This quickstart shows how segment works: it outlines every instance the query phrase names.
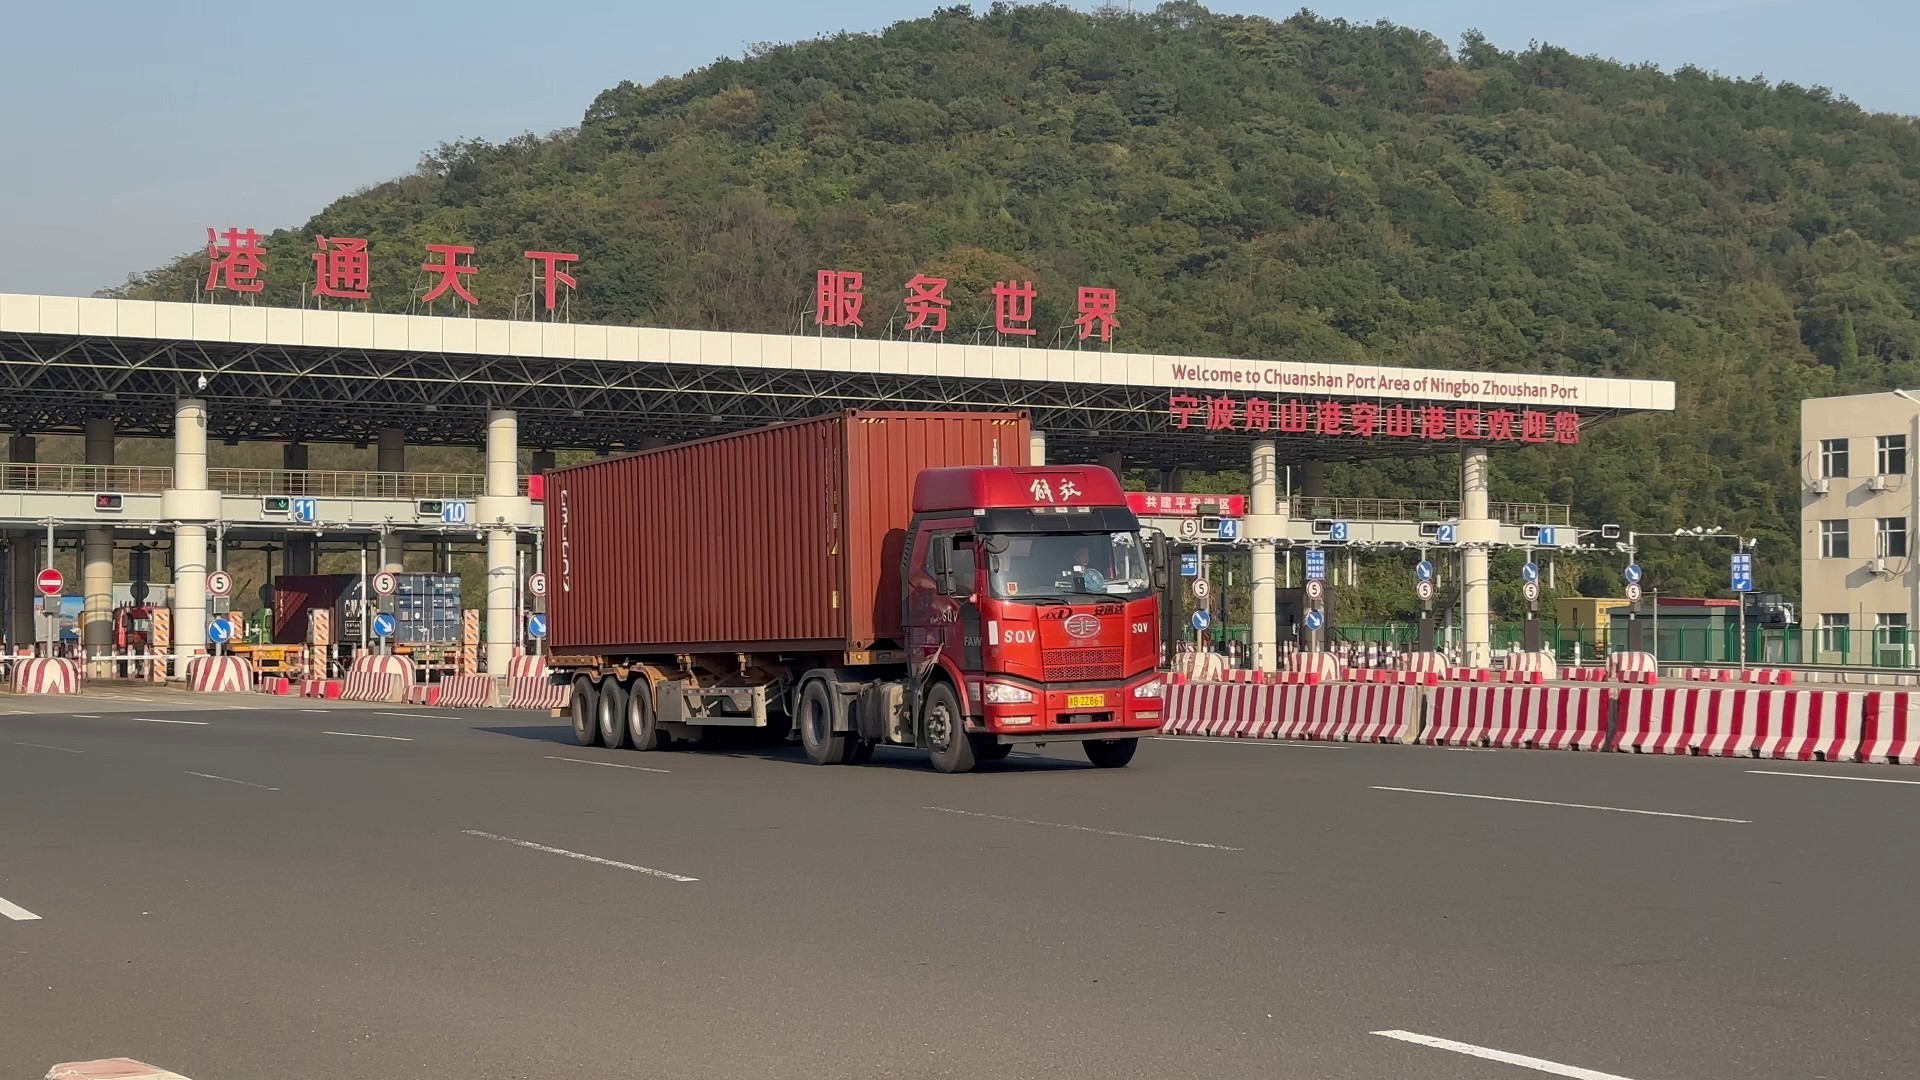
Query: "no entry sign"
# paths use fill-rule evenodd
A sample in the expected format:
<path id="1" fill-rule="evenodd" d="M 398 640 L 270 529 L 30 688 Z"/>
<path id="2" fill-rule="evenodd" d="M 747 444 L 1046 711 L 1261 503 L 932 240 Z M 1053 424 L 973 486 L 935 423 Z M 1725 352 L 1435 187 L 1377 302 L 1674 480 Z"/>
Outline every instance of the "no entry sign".
<path id="1" fill-rule="evenodd" d="M 47 567 L 39 572 L 36 581 L 37 588 L 42 595 L 51 597 L 60 595 L 64 587 L 64 577 L 58 569 L 51 567 Z"/>

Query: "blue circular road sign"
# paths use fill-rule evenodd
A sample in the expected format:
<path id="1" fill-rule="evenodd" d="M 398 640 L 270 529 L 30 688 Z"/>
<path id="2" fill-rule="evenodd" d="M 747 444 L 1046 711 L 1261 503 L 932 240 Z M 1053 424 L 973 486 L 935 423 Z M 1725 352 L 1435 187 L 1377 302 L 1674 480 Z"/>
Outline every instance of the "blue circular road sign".
<path id="1" fill-rule="evenodd" d="M 543 614 L 536 613 L 529 616 L 527 623 L 527 632 L 529 637 L 536 639 L 544 639 L 548 631 L 547 617 Z"/>
<path id="2" fill-rule="evenodd" d="M 391 614 L 381 613 L 375 616 L 371 624 L 371 631 L 374 636 L 381 638 L 389 638 L 396 632 L 397 622 Z"/>
<path id="3" fill-rule="evenodd" d="M 208 633 L 210 642 L 216 644 L 223 644 L 229 641 L 234 635 L 234 628 L 232 623 L 224 617 L 213 619 L 209 624 Z"/>
<path id="4" fill-rule="evenodd" d="M 1422 559 L 1416 564 L 1416 574 L 1418 579 L 1424 581 L 1433 579 L 1435 571 L 1434 565 L 1430 560 Z"/>
<path id="5" fill-rule="evenodd" d="M 1191 621 L 1192 628 L 1198 631 L 1204 631 L 1210 626 L 1210 616 L 1208 612 L 1204 610 L 1197 610 L 1192 614 Z"/>
<path id="6" fill-rule="evenodd" d="M 1521 575 L 1524 582 L 1530 583 L 1537 582 L 1539 575 L 1539 568 L 1537 564 L 1530 561 L 1522 565 Z"/>
<path id="7" fill-rule="evenodd" d="M 1639 585 L 1643 579 L 1643 570 L 1636 562 L 1627 564 L 1623 572 L 1623 577 L 1626 584 Z"/>
<path id="8" fill-rule="evenodd" d="M 1324 624 L 1324 613 L 1319 609 L 1311 609 L 1306 613 L 1304 621 L 1306 629 L 1310 631 L 1318 631 Z"/>

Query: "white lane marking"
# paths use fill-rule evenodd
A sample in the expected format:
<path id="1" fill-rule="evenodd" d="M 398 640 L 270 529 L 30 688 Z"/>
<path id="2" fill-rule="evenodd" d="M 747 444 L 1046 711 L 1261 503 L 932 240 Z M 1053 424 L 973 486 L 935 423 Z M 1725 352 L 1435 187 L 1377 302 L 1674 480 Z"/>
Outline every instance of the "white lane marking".
<path id="1" fill-rule="evenodd" d="M 1910 780 L 1874 777 L 1851 776 L 1778 770 L 1746 770 L 1748 774 L 1811 778 L 1848 781 L 1920 786 L 1920 780 Z"/>
<path id="2" fill-rule="evenodd" d="M 1637 815 L 1662 817 L 1725 823 L 1752 823 L 1746 819 L 1737 819 L 1586 804 L 1582 804 L 1411 788 L 1383 786 L 1371 786 L 1372 790 L 1421 794 L 1490 801 L 1606 811 Z"/>
<path id="3" fill-rule="evenodd" d="M 1630 1080 L 1625 1077 L 1461 1042 L 1400 1030 L 1382 1030 L 1371 1034 L 1413 1044 L 1526 1068 L 1539 1072 L 1579 1080 Z"/>
<path id="4" fill-rule="evenodd" d="M 663 774 L 668 774 L 670 770 L 649 767 L 566 757 L 553 756 L 549 755 L 546 759 L 551 760 L 569 762 Z"/>
<path id="5" fill-rule="evenodd" d="M 15 745 L 26 747 L 44 749 L 77 754 L 84 753 L 84 751 L 76 749 L 29 742 L 16 742 Z"/>
<path id="6" fill-rule="evenodd" d="M 72 714 L 74 718 L 95 719 L 101 718 L 101 714 Z"/>
<path id="7" fill-rule="evenodd" d="M 188 775 L 271 791 L 279 791 L 279 788 L 267 786 L 227 777 L 191 771 L 183 771 Z"/>
<path id="8" fill-rule="evenodd" d="M 1208 843 L 1102 829 L 1070 824 L 1028 819 L 936 806 L 924 806 L 926 810 L 962 816 L 1058 828 L 1104 835 L 1221 851 L 1241 851 L 1245 849 Z"/>
<path id="9" fill-rule="evenodd" d="M 323 714 L 332 710 L 320 709 L 301 709 L 301 713 L 318 714 Z"/>
<path id="10" fill-rule="evenodd" d="M 464 834 L 508 843 L 525 848 L 600 865 L 623 869 L 682 883 L 696 882 L 700 879 L 643 866 L 612 860 L 528 841 L 477 830 L 463 830 Z"/>
<path id="11" fill-rule="evenodd" d="M 4 898 L 0 898 L 0 914 L 14 921 L 33 921 L 40 920 L 40 916 L 14 904 Z"/>
<path id="12" fill-rule="evenodd" d="M 254 711 L 254 707 L 241 705 L 225 705 L 224 708 L 231 710 Z"/>
<path id="13" fill-rule="evenodd" d="M 134 717 L 137 721 L 168 724 L 199 726 L 208 726 L 210 722 L 199 721 Z"/>
<path id="14" fill-rule="evenodd" d="M 397 737 L 372 734 L 331 731 L 322 731 L 323 734 L 342 736 L 357 737 L 390 741 L 415 741 L 410 738 Z"/>
<path id="15" fill-rule="evenodd" d="M 1150 736 L 1155 741 L 1168 741 L 1178 743 L 1201 743 L 1221 745 L 1252 745 L 1274 747 L 1305 748 L 1339 750 L 1349 749 L 1347 746 L 1323 742 L 1262 739 L 1253 738 L 1239 739 L 1187 736 Z"/>
<path id="16" fill-rule="evenodd" d="M 435 719 L 442 719 L 445 715 L 408 713 L 400 712 L 384 712 L 376 711 L 375 715 L 412 718 Z"/>

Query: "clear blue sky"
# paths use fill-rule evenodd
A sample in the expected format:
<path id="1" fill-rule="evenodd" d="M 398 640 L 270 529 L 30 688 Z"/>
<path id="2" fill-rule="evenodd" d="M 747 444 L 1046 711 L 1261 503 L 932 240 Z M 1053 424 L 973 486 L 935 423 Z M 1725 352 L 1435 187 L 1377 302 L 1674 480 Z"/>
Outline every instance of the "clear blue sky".
<path id="1" fill-rule="evenodd" d="M 461 137 L 496 139 L 574 125 L 597 92 L 626 78 L 643 83 L 740 52 L 750 42 L 790 40 L 843 30 L 869 30 L 926 13 L 952 0 L 855 0 L 798 4 L 785 0 L 565 0 L 539 5 L 489 0 L 340 0 L 138 3 L 127 0 L 17 1 L 0 21 L 0 291 L 85 294 L 204 242 L 205 226 L 281 227 L 298 224 L 340 194 L 410 171 L 425 148 Z M 1310 6 L 1324 16 L 1391 21 L 1432 31 L 1453 44 L 1471 26 L 1509 50 L 1539 39 L 1582 53 L 1829 86 L 1871 110 L 1920 114 L 1920 82 L 1911 75 L 1920 38 L 1920 4 L 1909 0 L 1528 0 L 1327 0 Z M 1302 6 L 1296 2 L 1209 0 L 1209 8 L 1284 17 Z"/>

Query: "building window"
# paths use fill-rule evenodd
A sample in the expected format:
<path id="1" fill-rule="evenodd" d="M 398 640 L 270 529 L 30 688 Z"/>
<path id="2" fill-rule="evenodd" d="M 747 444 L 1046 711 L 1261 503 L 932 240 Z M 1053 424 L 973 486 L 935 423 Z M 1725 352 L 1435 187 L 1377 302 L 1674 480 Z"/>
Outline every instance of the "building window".
<path id="1" fill-rule="evenodd" d="M 1848 644 L 1847 638 L 1850 627 L 1850 616 L 1845 613 L 1830 613 L 1820 616 L 1820 649 L 1825 652 L 1846 653 Z"/>
<path id="2" fill-rule="evenodd" d="M 1877 443 L 1876 474 L 1881 475 L 1905 475 L 1907 471 L 1907 437 L 1903 435 L 1878 436 Z"/>
<path id="3" fill-rule="evenodd" d="M 1880 518 L 1877 523 L 1877 555 L 1882 558 L 1906 558 L 1908 553 L 1908 539 L 1907 520 L 1903 518 Z"/>
<path id="4" fill-rule="evenodd" d="M 1821 558 L 1844 559 L 1850 557 L 1849 522 L 1845 519 L 1824 519 L 1820 523 Z"/>
<path id="5" fill-rule="evenodd" d="M 1820 444 L 1820 476 L 1824 478 L 1844 478 L 1849 477 L 1848 440 L 1843 438 L 1822 440 Z"/>

